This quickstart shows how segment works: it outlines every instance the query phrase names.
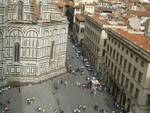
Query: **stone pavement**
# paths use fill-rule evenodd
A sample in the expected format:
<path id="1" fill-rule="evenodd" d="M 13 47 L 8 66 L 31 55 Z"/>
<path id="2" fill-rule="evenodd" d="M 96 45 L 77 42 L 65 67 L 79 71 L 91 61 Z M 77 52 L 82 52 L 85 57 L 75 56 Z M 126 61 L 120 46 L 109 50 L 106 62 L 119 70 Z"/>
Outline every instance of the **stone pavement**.
<path id="1" fill-rule="evenodd" d="M 2 103 L 6 103 L 9 109 L 10 109 L 10 113 L 38 113 L 35 111 L 38 106 L 40 106 L 48 112 L 46 113 L 53 113 L 52 111 L 54 110 L 57 105 L 55 98 L 53 98 L 53 95 L 51 91 L 52 91 L 50 85 L 51 87 L 51 81 L 48 81 L 41 84 L 37 84 L 30 86 L 25 86 L 21 87 L 21 90 L 19 94 L 18 88 L 12 88 L 5 92 L 0 96 L 0 102 Z M 28 98 L 32 98 L 30 97 L 35 97 L 35 101 L 30 105 L 26 104 L 25 101 Z M 7 104 L 7 102 L 8 99 L 10 99 L 11 104 Z"/>

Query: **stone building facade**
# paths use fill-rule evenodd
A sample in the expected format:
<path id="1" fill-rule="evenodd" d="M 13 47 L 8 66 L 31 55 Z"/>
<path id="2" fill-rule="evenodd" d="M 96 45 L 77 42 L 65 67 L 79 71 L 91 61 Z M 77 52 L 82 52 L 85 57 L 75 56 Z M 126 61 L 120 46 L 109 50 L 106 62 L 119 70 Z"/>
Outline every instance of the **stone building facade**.
<path id="1" fill-rule="evenodd" d="M 150 40 L 142 34 L 139 34 L 139 32 L 136 33 L 130 31 L 118 29 L 116 30 L 109 30 L 107 31 L 108 35 L 108 37 L 106 45 L 106 54 L 104 59 L 106 66 L 106 71 L 107 69 L 105 76 L 107 76 L 107 84 L 110 89 L 109 91 L 115 98 L 119 104 L 125 108 L 126 112 L 139 113 L 149 113 L 150 109 L 150 44 L 149 46 Z"/>
<path id="2" fill-rule="evenodd" d="M 85 25 L 83 45 L 83 50 L 85 55 L 89 60 L 92 65 L 96 71 L 100 71 L 98 70 L 103 67 L 104 63 L 105 50 L 107 38 L 107 34 L 105 30 L 108 28 L 120 28 L 127 29 L 127 26 L 123 24 L 118 24 L 120 23 L 115 22 L 115 24 L 111 24 L 113 23 L 113 19 L 112 21 L 108 21 L 106 18 L 99 15 L 87 15 L 85 21 Z"/>
<path id="3" fill-rule="evenodd" d="M 2 9 L 0 13 L 0 73 L 1 77 L 5 77 L 9 81 L 32 82 L 39 82 L 46 79 L 56 76 L 66 71 L 65 66 L 66 52 L 67 40 L 68 28 L 68 24 L 66 18 L 62 16 L 62 15 L 54 5 L 53 1 L 49 0 L 44 0 L 40 1 L 36 0 L 0 0 L 0 9 Z"/>
<path id="4" fill-rule="evenodd" d="M 85 15 L 81 14 L 77 15 L 76 14 L 76 19 L 74 27 L 74 37 L 77 43 L 80 44 L 83 40 L 84 36 L 84 32 L 85 24 L 84 26 L 85 19 Z"/>

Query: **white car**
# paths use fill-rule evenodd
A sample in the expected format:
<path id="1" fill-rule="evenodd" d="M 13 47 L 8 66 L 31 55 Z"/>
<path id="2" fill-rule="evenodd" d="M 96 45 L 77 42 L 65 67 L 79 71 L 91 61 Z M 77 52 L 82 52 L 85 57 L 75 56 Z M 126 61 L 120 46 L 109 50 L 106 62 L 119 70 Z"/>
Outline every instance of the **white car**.
<path id="1" fill-rule="evenodd" d="M 85 66 L 87 67 L 91 67 L 90 66 L 89 62 L 85 62 Z"/>
<path id="2" fill-rule="evenodd" d="M 92 71 L 92 70 L 89 66 L 87 69 L 88 71 Z"/>
<path id="3" fill-rule="evenodd" d="M 76 57 L 79 58 L 79 54 L 77 53 L 76 52 Z"/>
<path id="4" fill-rule="evenodd" d="M 90 65 L 89 64 L 85 64 L 86 67 L 90 67 Z"/>

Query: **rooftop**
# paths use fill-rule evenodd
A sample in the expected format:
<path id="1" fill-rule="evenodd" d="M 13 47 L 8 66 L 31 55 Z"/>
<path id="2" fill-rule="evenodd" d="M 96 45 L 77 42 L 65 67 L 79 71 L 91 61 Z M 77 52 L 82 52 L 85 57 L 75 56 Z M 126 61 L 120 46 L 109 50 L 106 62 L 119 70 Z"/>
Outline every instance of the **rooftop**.
<path id="1" fill-rule="evenodd" d="M 150 12 L 148 11 L 135 10 L 130 10 L 126 13 L 128 14 L 140 17 L 150 17 Z"/>
<path id="2" fill-rule="evenodd" d="M 123 21 L 118 21 L 120 20 L 116 21 L 115 19 L 109 19 L 111 20 L 107 19 L 110 17 L 106 16 L 94 15 L 90 15 L 92 16 L 88 16 L 89 18 L 98 24 L 104 26 L 102 27 L 106 26 L 109 27 L 122 26 L 126 26 Z"/>
<path id="3" fill-rule="evenodd" d="M 116 29 L 115 31 L 123 37 L 121 38 L 125 38 L 135 44 L 139 47 L 150 53 L 150 42 L 149 38 L 148 38 L 141 34 L 142 35 L 138 34 L 131 33 L 122 29 Z"/>
<path id="4" fill-rule="evenodd" d="M 67 1 L 63 0 L 57 0 L 59 1 L 55 1 L 59 8 L 60 7 L 64 7 L 69 6 L 69 3 Z"/>
<path id="5" fill-rule="evenodd" d="M 107 19 L 102 16 L 98 15 L 91 15 L 93 16 L 89 16 L 92 20 L 99 24 L 104 25 L 110 25 L 107 20 Z"/>
<path id="6" fill-rule="evenodd" d="M 78 14 L 77 16 L 76 14 L 76 19 L 80 22 L 84 22 L 85 20 L 85 15 L 83 14 Z"/>

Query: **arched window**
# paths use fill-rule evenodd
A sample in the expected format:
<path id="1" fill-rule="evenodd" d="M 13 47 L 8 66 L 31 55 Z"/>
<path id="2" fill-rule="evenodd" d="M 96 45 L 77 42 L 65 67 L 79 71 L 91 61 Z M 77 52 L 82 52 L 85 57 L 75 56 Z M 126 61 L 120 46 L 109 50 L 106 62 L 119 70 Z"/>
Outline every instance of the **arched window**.
<path id="1" fill-rule="evenodd" d="M 18 3 L 18 20 L 23 20 L 23 1 L 20 0 Z"/>
<path id="2" fill-rule="evenodd" d="M 14 60 L 15 62 L 19 62 L 20 58 L 20 44 L 19 43 L 15 43 L 14 52 Z"/>

